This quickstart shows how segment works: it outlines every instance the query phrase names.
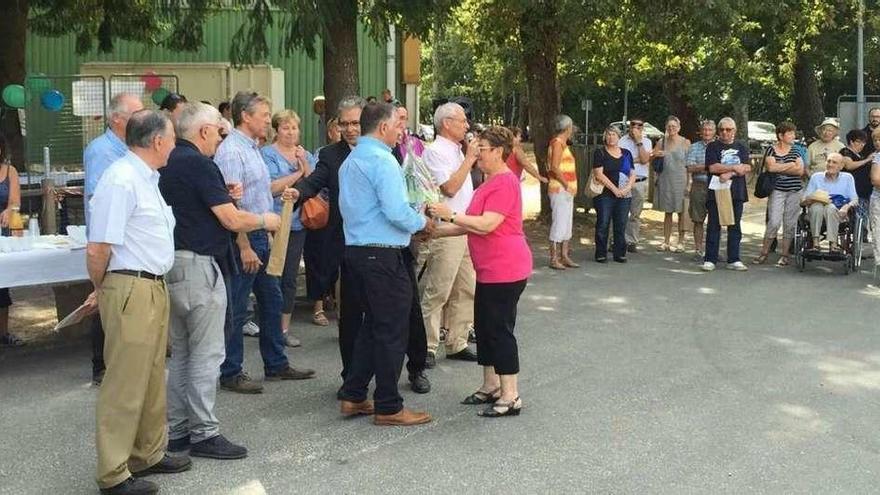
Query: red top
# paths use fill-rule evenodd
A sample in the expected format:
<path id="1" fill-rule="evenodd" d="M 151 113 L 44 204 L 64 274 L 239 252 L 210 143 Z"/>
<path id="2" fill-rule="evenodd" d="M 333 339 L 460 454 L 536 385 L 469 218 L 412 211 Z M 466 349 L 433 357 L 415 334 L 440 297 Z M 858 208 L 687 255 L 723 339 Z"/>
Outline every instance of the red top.
<path id="1" fill-rule="evenodd" d="M 511 152 L 506 161 L 508 168 L 513 172 L 516 177 L 521 178 L 524 167 L 520 163 L 515 154 L 516 153 Z"/>
<path id="2" fill-rule="evenodd" d="M 468 233 L 468 246 L 476 274 L 476 280 L 481 283 L 507 283 L 520 281 L 528 278 L 532 270 L 532 255 L 523 230 L 521 187 L 519 179 L 513 173 L 505 172 L 492 176 L 477 189 L 465 214 L 478 216 L 488 211 L 504 214 L 504 220 L 494 231 L 486 235 Z"/>

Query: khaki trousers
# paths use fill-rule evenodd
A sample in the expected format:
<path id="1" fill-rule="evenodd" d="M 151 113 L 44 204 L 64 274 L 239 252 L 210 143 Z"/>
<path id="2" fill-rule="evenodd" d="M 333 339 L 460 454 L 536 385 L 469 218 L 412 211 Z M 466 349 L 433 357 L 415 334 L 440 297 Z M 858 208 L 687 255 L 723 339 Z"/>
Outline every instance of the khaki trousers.
<path id="1" fill-rule="evenodd" d="M 824 221 L 826 228 L 826 237 L 830 243 L 837 245 L 838 240 L 839 225 L 841 221 L 840 215 L 838 209 L 832 204 L 812 203 L 809 208 L 809 214 L 812 237 L 820 237 L 821 229 Z M 818 249 L 818 246 L 813 247 Z"/>
<path id="2" fill-rule="evenodd" d="M 132 471 L 141 471 L 157 463 L 162 459 L 167 441 L 166 410 L 165 360 L 169 315 L 169 302 L 165 282 L 108 273 L 98 294 L 98 301 L 102 324 L 105 332 L 105 351 L 106 373 L 99 392 L 96 417 L 97 481 L 99 487 L 106 488 L 119 484 L 130 476 Z"/>
<path id="3" fill-rule="evenodd" d="M 421 304 L 429 352 L 436 353 L 440 340 L 440 325 L 445 321 L 448 331 L 445 343 L 448 353 L 457 353 L 467 347 L 468 327 L 473 320 L 474 310 L 475 273 L 469 252 L 465 235 L 431 240 L 427 244 L 425 260 L 427 264 L 422 281 L 424 288 L 422 295 Z"/>

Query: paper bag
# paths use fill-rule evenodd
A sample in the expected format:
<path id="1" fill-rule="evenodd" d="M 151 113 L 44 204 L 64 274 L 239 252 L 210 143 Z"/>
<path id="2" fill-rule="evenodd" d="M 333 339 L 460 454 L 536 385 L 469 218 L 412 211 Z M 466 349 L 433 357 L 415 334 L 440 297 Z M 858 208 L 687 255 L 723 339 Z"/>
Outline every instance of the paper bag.
<path id="1" fill-rule="evenodd" d="M 722 226 L 730 226 L 735 224 L 735 220 L 733 208 L 731 190 L 729 189 L 721 189 L 714 191 L 716 202 L 718 208 L 719 224 Z"/>

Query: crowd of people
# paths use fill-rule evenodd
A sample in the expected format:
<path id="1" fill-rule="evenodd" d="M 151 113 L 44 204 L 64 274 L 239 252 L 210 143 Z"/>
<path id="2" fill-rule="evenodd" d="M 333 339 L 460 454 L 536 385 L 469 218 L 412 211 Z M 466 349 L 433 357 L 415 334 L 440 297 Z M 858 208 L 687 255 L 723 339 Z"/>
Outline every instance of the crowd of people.
<path id="1" fill-rule="evenodd" d="M 327 124 L 326 145 L 310 153 L 301 144 L 301 117 L 291 108 L 272 113 L 270 101 L 259 93 L 241 92 L 217 107 L 172 92 L 157 111 L 145 110 L 139 95 L 119 93 L 108 102 L 106 132 L 90 143 L 84 152 L 88 274 L 95 288 L 86 303 L 93 311 L 93 380 L 100 390 L 96 412 L 97 485 L 106 494 L 156 493 L 158 488 L 142 476 L 190 470 L 193 457 L 240 460 L 249 450 L 223 436 L 215 410 L 218 388 L 234 393 L 260 394 L 266 382 L 310 379 L 315 371 L 292 361 L 286 349 L 302 345 L 293 330 L 301 263 L 304 267 L 312 324 L 327 327 L 335 309 L 338 326 L 342 384 L 336 392 L 342 416 L 372 415 L 376 425 L 411 426 L 433 421 L 429 412 L 407 409 L 397 386 L 405 360 L 410 388 L 420 394 L 432 390 L 427 373 L 441 359 L 478 363 L 482 368 L 481 383 L 461 404 L 485 406 L 477 414 L 490 418 L 519 415 L 523 406 L 517 380 L 520 366 L 515 327 L 518 301 L 533 270 L 531 251 L 523 229 L 521 183 L 523 171 L 546 184 L 552 210 L 549 267 L 558 271 L 579 268 L 572 254 L 574 198 L 589 190 L 596 212 L 594 261 L 626 263 L 642 242 L 640 217 L 648 196 L 648 180 L 655 179 L 653 208 L 664 213 L 662 252 L 686 252 L 685 232 L 693 230 L 693 251 L 708 272 L 719 262 L 721 226 L 727 226 L 727 268 L 740 271 L 749 269 L 740 257 L 741 220 L 752 163 L 748 148 L 736 140 L 735 120 L 703 121 L 694 143 L 682 135 L 678 118 L 667 118 L 664 137 L 654 144 L 644 133 L 644 119 L 633 118 L 625 131 L 610 125 L 593 155 L 589 184 L 579 184 L 575 158 L 568 144 L 575 129 L 571 117 L 558 115 L 547 152 L 548 171 L 544 177 L 522 150 L 520 130 L 491 125 L 474 134 L 464 108 L 455 103 L 441 104 L 433 114 L 437 138 L 426 144 L 407 130 L 408 114 L 386 91 L 379 102 L 353 96 L 342 99 Z M 871 110 L 868 127 L 848 133 L 846 145 L 837 140 L 837 123 L 825 120 L 816 130 L 818 139 L 807 148 L 796 143 L 796 127 L 787 121 L 777 126 L 777 142 L 765 152 L 764 169 L 774 177 L 768 200 L 766 234 L 756 264 L 766 263 L 780 227 L 783 233 L 778 266 L 786 266 L 799 212 L 806 207 L 814 236 L 826 228 L 829 251 L 836 251 L 837 226 L 853 211 L 880 226 L 880 168 L 875 150 L 880 147 L 880 108 Z M 11 210 L 21 205 L 16 169 L 4 164 L 0 168 L 0 222 L 6 227 Z M 427 171 L 436 200 L 416 206 L 406 176 L 415 164 Z M 257 335 L 263 366 L 263 382 L 248 375 L 244 365 L 246 334 Z M 5 346 L 21 342 L 7 331 L 8 290 L 0 290 L 0 338 Z M 274 232 L 284 256 L 280 276 L 270 273 Z M 475 332 L 476 352 L 469 343 L 470 328 Z M 0 163 L 7 147 L 0 141 Z M 375 379 L 373 399 L 366 392 Z M 678 238 L 672 241 L 676 215 Z"/>
<path id="2" fill-rule="evenodd" d="M 605 129 L 602 144 L 593 151 L 591 177 L 583 192 L 591 195 L 596 214 L 594 260 L 605 264 L 610 243 L 614 262 L 627 263 L 627 253 L 639 253 L 641 216 L 651 176 L 654 180 L 653 209 L 664 213 L 663 240 L 656 249 L 662 252 L 686 252 L 687 229 L 693 232 L 692 251 L 702 270 L 713 271 L 719 262 L 721 227 L 727 227 L 726 268 L 737 271 L 749 270 L 741 258 L 741 221 L 744 204 L 749 200 L 748 183 L 753 161 L 748 146 L 735 139 L 737 128 L 733 118 L 701 121 L 698 139 L 693 142 L 680 135 L 681 124 L 677 116 L 667 118 L 664 135 L 655 143 L 643 134 L 644 119 L 632 118 L 625 133 L 614 124 Z M 848 131 L 845 144 L 838 139 L 839 125 L 835 119 L 826 119 L 814 129 L 816 138 L 808 147 L 797 141 L 797 127 L 789 120 L 776 125 L 776 142 L 763 151 L 761 171 L 768 177 L 766 228 L 760 253 L 751 263 L 766 264 L 782 228 L 782 240 L 776 267 L 789 266 L 797 224 L 803 212 L 810 227 L 809 249 L 818 253 L 843 254 L 838 237 L 840 224 L 849 220 L 852 211 L 863 221 L 864 231 L 857 234 L 864 239 L 880 224 L 880 164 L 880 108 L 872 108 L 866 128 Z M 578 267 L 569 256 L 572 231 L 573 196 L 579 193 L 573 155 L 566 144 L 574 130 L 571 118 L 560 114 L 548 151 L 549 196 L 552 210 L 549 268 L 560 270 Z M 674 214 L 677 218 L 678 239 L 672 243 Z M 872 237 L 876 253 L 880 246 L 876 235 Z"/>

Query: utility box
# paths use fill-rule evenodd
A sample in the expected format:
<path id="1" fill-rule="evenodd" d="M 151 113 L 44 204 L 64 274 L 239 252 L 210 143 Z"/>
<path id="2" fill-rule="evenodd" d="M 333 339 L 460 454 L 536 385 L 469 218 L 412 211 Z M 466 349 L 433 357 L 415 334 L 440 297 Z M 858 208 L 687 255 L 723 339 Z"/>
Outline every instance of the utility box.
<path id="1" fill-rule="evenodd" d="M 90 62 L 80 65 L 80 73 L 84 75 L 101 75 L 109 82 L 112 76 L 129 75 L 142 75 L 146 81 L 154 74 L 177 76 L 177 92 L 184 95 L 190 101 L 209 101 L 215 106 L 224 101 L 230 100 L 238 90 L 253 90 L 271 99 L 273 112 L 285 109 L 285 76 L 283 70 L 267 65 L 257 65 L 236 69 L 231 63 L 139 63 L 117 62 Z M 109 89 L 108 98 L 113 97 Z"/>

